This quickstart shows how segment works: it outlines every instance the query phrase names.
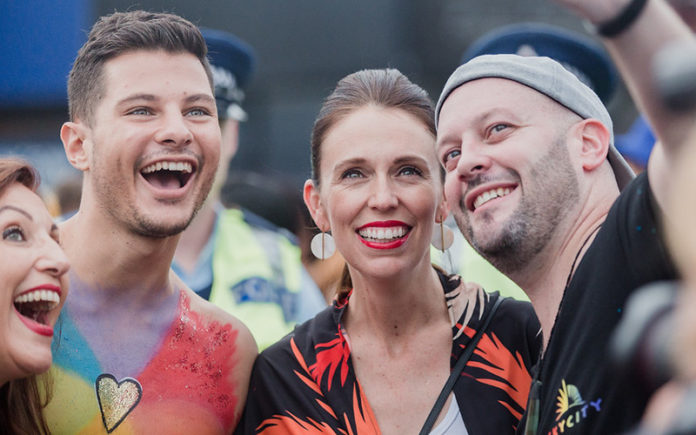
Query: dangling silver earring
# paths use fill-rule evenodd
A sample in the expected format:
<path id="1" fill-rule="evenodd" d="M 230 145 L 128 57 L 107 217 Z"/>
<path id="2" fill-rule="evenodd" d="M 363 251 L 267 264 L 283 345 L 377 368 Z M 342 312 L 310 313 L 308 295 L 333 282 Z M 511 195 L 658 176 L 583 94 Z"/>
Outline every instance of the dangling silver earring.
<path id="1" fill-rule="evenodd" d="M 431 243 L 434 248 L 443 252 L 443 253 L 452 246 L 454 238 L 454 234 L 452 230 L 448 227 L 444 225 L 442 221 L 437 225 L 435 227 L 431 239 Z"/>
<path id="2" fill-rule="evenodd" d="M 311 241 L 310 246 L 312 254 L 319 259 L 324 260 L 330 257 L 334 254 L 336 249 L 335 242 L 331 234 L 322 231 L 314 236 Z"/>

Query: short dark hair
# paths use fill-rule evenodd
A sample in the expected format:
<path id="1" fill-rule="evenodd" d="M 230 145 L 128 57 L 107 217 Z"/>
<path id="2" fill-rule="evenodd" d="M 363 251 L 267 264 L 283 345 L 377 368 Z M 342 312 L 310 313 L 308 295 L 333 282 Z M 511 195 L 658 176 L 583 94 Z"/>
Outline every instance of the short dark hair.
<path id="1" fill-rule="evenodd" d="M 332 93 L 327 97 L 322 106 L 313 127 L 311 138 L 311 156 L 312 178 L 317 185 L 320 177 L 319 170 L 321 155 L 321 145 L 329 129 L 339 121 L 352 112 L 364 106 L 371 104 L 387 108 L 395 108 L 403 110 L 419 119 L 435 137 L 436 134 L 433 103 L 426 91 L 410 81 L 405 75 L 395 69 L 371 69 L 358 71 L 347 76 L 340 80 Z"/>
<path id="2" fill-rule="evenodd" d="M 154 13 L 138 10 L 126 12 L 117 12 L 100 18 L 91 29 L 87 41 L 79 50 L 68 79 L 68 91 L 70 120 L 80 119 L 88 123 L 91 122 L 95 105 L 103 96 L 103 65 L 110 59 L 130 51 L 141 50 L 163 50 L 170 53 L 188 52 L 194 55 L 203 65 L 212 90 L 213 88 L 212 75 L 207 57 L 207 46 L 198 28 L 189 21 L 177 15 L 165 13 Z"/>

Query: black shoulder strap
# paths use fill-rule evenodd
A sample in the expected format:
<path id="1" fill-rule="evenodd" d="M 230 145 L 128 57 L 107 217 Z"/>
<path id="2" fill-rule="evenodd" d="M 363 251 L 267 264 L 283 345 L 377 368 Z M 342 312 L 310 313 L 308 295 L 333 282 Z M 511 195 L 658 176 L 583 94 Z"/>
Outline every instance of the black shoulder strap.
<path id="1" fill-rule="evenodd" d="M 424 424 L 419 433 L 421 435 L 425 435 L 429 434 L 441 410 L 454 386 L 461 376 L 461 373 L 474 351 L 480 339 L 488 327 L 493 317 L 499 306 L 505 298 L 499 296 L 476 334 L 468 344 L 452 370 L 450 375 L 439 395 Z"/>

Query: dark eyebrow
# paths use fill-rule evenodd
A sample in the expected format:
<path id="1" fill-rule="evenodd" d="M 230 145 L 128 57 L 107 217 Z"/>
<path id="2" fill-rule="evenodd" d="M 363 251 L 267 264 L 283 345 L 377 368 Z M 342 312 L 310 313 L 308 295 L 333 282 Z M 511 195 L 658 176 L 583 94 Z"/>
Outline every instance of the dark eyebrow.
<path id="1" fill-rule="evenodd" d="M 427 165 L 427 159 L 423 158 L 422 156 L 416 155 L 410 155 L 406 156 L 400 157 L 394 160 L 394 163 L 397 164 L 410 163 L 415 162 L 426 163 Z"/>
<path id="2" fill-rule="evenodd" d="M 157 97 L 151 94 L 140 93 L 132 95 L 120 100 L 116 105 L 122 105 L 130 102 L 139 100 L 152 101 L 156 101 Z M 212 96 L 208 94 L 201 93 L 199 94 L 194 94 L 186 97 L 185 102 L 190 104 L 190 103 L 198 101 L 204 101 L 210 104 L 215 104 L 215 100 Z"/>
<path id="3" fill-rule="evenodd" d="M 8 205 L 0 207 L 0 212 L 2 212 L 6 210 L 13 210 L 25 216 L 31 221 L 33 221 L 33 219 L 31 215 L 22 209 L 16 207 L 11 205 Z"/>
<path id="4" fill-rule="evenodd" d="M 359 164 L 363 163 L 367 160 L 366 159 L 361 157 L 354 157 L 356 158 L 351 158 L 343 161 L 338 165 L 335 166 L 337 167 L 345 165 Z"/>
<path id="5" fill-rule="evenodd" d="M 196 102 L 199 101 L 203 101 L 207 103 L 214 104 L 215 104 L 215 100 L 211 95 L 207 94 L 195 94 L 190 96 L 189 96 L 184 100 L 188 103 Z"/>
<path id="6" fill-rule="evenodd" d="M 138 93 L 140 94 L 135 94 L 127 97 L 118 101 L 117 105 L 121 105 L 127 103 L 138 100 L 153 101 L 157 99 L 154 95 L 150 94 Z"/>

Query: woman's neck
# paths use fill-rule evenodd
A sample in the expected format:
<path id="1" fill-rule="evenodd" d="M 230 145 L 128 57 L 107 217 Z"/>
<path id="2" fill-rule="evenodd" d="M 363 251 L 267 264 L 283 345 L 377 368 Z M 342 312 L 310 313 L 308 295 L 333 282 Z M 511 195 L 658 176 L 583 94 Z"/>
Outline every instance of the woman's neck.
<path id="1" fill-rule="evenodd" d="M 421 329 L 427 325 L 443 321 L 449 322 L 442 286 L 437 273 L 429 263 L 426 267 L 416 268 L 398 278 L 380 279 L 352 275 L 354 287 L 344 321 L 344 325 L 348 333 L 352 336 L 365 332 L 386 343 L 392 343 L 396 340 L 407 338 L 414 329 Z"/>

